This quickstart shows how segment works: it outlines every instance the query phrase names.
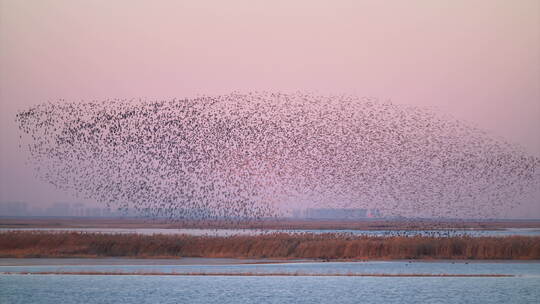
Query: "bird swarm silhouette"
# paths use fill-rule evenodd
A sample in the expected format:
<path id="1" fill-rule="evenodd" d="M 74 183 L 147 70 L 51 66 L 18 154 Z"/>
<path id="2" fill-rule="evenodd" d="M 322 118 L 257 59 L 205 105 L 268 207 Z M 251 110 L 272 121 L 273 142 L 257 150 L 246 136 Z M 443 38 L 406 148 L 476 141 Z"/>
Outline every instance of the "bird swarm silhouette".
<path id="1" fill-rule="evenodd" d="M 284 215 L 296 206 L 339 208 L 376 208 L 386 215 L 445 217 L 485 217 L 495 215 L 518 203 L 520 197 L 538 185 L 540 160 L 523 152 L 519 147 L 496 138 L 477 128 L 421 108 L 399 105 L 351 96 L 319 96 L 302 93 L 288 94 L 264 92 L 157 101 L 135 100 L 111 100 L 87 102 L 68 102 L 64 100 L 40 104 L 18 113 L 16 119 L 24 137 L 23 146 L 28 148 L 30 161 L 34 164 L 38 176 L 64 190 L 125 210 L 134 210 L 149 216 L 176 219 L 254 219 Z"/>

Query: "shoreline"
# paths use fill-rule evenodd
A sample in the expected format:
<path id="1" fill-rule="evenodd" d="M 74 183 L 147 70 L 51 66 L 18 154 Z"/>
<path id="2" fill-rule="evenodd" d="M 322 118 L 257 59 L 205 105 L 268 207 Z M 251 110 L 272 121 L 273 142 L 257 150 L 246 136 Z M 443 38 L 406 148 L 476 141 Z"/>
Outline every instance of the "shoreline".
<path id="1" fill-rule="evenodd" d="M 466 264 L 503 263 L 521 264 L 536 263 L 540 263 L 540 260 L 460 260 L 438 259 L 395 259 L 391 260 L 341 259 L 329 260 L 329 261 L 318 259 L 262 259 L 218 258 L 197 258 L 189 257 L 174 259 L 136 258 L 114 257 L 103 257 L 101 258 L 0 258 L 0 266 L 75 266 L 166 266 L 187 265 L 192 266 L 223 265 L 289 264 L 304 263 L 376 263 L 393 262 L 416 263 L 443 263 Z"/>
<path id="2" fill-rule="evenodd" d="M 386 219 L 382 218 L 351 220 L 305 219 L 266 219 L 258 221 L 244 221 L 236 222 L 216 220 L 212 221 L 199 221 L 193 220 L 171 221 L 160 219 L 133 217 L 118 218 L 64 217 L 0 217 L 0 228 L 84 228 L 105 229 L 109 228 L 128 229 L 251 229 L 300 230 L 428 230 L 451 230 L 455 229 L 462 230 L 500 230 L 518 228 L 540 229 L 540 219 L 467 219 L 463 220 L 437 219 Z"/>

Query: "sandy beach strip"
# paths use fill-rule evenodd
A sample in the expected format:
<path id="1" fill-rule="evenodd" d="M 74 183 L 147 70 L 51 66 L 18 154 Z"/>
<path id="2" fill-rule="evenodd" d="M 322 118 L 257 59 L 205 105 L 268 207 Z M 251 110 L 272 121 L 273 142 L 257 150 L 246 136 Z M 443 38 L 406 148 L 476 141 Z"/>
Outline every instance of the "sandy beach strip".
<path id="1" fill-rule="evenodd" d="M 429 259 L 407 260 L 356 260 L 352 259 L 338 260 L 304 259 L 252 259 L 188 257 L 173 259 L 143 258 L 108 258 L 0 258 L 0 266 L 101 266 L 132 266 L 137 265 L 141 266 L 178 265 L 189 265 L 193 266 L 200 265 L 232 265 L 255 264 L 315 263 L 338 262 L 352 262 L 357 263 L 380 262 L 397 262 L 420 263 L 450 263 L 461 264 L 494 263 L 540 263 L 540 260 L 445 260 Z"/>

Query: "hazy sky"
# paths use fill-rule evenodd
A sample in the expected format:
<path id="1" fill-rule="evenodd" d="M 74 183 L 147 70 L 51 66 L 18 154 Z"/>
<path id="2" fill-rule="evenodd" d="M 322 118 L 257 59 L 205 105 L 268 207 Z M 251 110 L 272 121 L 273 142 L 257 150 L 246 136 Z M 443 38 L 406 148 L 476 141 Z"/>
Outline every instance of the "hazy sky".
<path id="1" fill-rule="evenodd" d="M 102 1 L 0 0 L 0 201 L 11 200 L 46 203 L 73 198 L 34 178 L 32 169 L 24 164 L 26 154 L 18 149 L 18 134 L 14 119 L 16 111 L 47 100 L 85 100 L 115 98 L 167 98 L 226 93 L 233 91 L 272 90 L 286 92 L 305 90 L 323 94 L 344 93 L 390 99 L 393 103 L 426 106 L 468 122 L 521 145 L 529 153 L 540 156 L 540 0 L 501 0 L 317 1 L 313 0 L 293 1 L 231 1 Z M 540 203 L 531 201 L 513 215 L 540 217 Z"/>

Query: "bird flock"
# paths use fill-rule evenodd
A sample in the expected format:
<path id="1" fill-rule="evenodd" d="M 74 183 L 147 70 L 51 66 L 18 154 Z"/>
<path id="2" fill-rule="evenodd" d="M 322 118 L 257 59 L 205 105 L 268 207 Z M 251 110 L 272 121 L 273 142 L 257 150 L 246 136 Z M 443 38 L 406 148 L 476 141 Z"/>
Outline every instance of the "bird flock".
<path id="1" fill-rule="evenodd" d="M 302 92 L 291 94 L 264 92 L 254 92 L 171 100 L 112 100 L 85 102 L 70 102 L 62 100 L 40 104 L 19 112 L 15 118 L 21 131 L 21 146 L 28 149 L 29 159 L 39 177 L 66 191 L 125 211 L 132 210 L 148 216 L 175 219 L 255 219 L 284 216 L 297 208 L 356 208 L 379 209 L 384 216 L 453 217 L 487 217 L 499 215 L 519 203 L 521 198 L 539 185 L 540 159 L 524 152 L 521 148 L 466 123 L 440 115 L 430 110 L 351 96 L 319 96 Z"/>

